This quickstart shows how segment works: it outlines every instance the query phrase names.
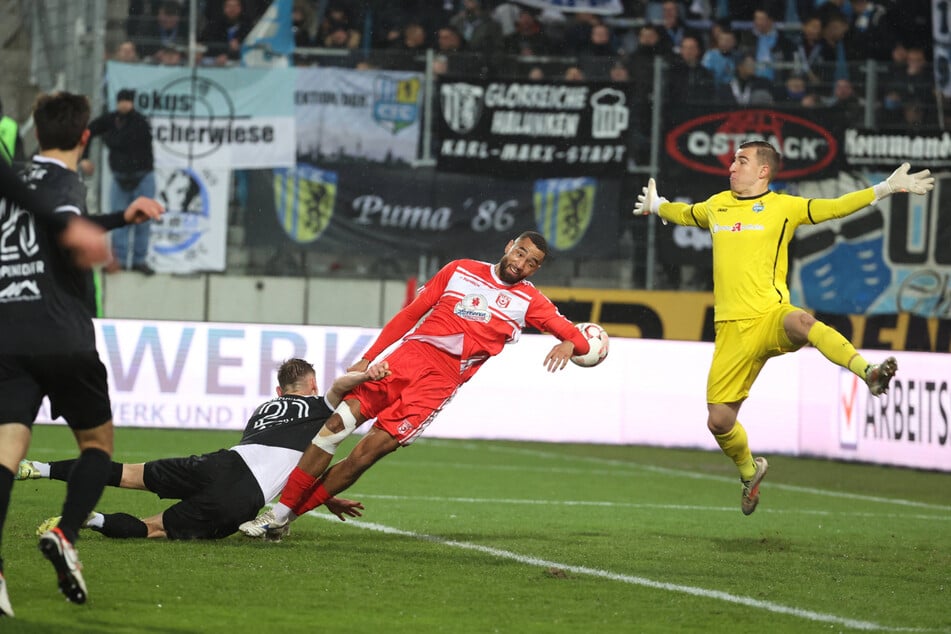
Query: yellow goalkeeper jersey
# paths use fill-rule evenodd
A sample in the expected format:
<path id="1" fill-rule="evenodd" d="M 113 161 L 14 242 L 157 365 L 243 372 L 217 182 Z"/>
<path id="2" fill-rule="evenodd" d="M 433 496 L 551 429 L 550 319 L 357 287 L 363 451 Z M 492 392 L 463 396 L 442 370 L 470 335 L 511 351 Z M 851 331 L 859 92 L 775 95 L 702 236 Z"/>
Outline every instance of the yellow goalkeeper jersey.
<path id="1" fill-rule="evenodd" d="M 873 189 L 869 187 L 834 199 L 810 199 L 767 191 L 759 196 L 741 197 L 730 191 L 721 192 L 702 202 L 693 204 L 673 202 L 661 203 L 659 210 L 660 217 L 676 224 L 696 226 L 708 229 L 712 237 L 715 321 L 749 319 L 763 314 L 776 305 L 790 302 L 787 282 L 788 264 L 788 246 L 797 227 L 804 223 L 815 224 L 833 218 L 844 217 L 869 205 L 874 199 Z"/>

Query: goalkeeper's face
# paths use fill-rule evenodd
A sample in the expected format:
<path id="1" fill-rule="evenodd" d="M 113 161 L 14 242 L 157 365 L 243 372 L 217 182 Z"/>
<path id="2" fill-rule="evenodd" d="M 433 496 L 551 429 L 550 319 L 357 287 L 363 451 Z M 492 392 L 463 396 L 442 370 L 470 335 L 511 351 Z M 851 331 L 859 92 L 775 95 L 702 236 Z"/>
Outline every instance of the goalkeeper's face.
<path id="1" fill-rule="evenodd" d="M 731 190 L 738 196 L 754 196 L 764 193 L 768 188 L 768 167 L 759 162 L 756 149 L 752 147 L 738 149 L 729 170 Z"/>

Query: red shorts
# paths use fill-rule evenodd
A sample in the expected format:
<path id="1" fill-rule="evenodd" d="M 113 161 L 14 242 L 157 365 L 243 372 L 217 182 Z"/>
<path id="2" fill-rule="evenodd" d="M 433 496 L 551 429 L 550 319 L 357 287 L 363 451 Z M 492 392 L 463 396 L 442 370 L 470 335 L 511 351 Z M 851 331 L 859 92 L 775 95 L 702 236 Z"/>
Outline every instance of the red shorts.
<path id="1" fill-rule="evenodd" d="M 427 343 L 411 340 L 403 343 L 386 357 L 391 374 L 381 381 L 370 381 L 357 386 L 347 395 L 346 400 L 355 399 L 360 403 L 361 414 L 368 419 L 377 418 L 374 426 L 387 432 L 402 445 L 409 445 L 427 427 L 454 395 L 466 377 L 461 374 L 459 357 L 444 352 Z"/>

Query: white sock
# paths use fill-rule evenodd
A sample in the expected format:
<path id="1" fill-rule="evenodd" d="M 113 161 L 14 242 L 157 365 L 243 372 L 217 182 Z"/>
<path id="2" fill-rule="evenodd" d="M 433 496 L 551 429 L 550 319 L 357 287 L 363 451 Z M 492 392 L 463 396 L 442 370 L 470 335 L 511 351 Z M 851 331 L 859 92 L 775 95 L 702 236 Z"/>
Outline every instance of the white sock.
<path id="1" fill-rule="evenodd" d="M 33 465 L 37 470 L 41 478 L 50 478 L 50 464 L 48 463 L 33 461 Z"/>
<path id="2" fill-rule="evenodd" d="M 104 524 L 104 514 L 97 512 L 92 512 L 85 522 L 83 524 L 84 527 L 89 528 L 102 528 Z"/>
<path id="3" fill-rule="evenodd" d="M 281 522 L 288 521 L 292 521 L 295 517 L 291 509 L 287 506 L 280 502 L 279 502 L 273 506 L 271 510 L 277 521 Z"/>

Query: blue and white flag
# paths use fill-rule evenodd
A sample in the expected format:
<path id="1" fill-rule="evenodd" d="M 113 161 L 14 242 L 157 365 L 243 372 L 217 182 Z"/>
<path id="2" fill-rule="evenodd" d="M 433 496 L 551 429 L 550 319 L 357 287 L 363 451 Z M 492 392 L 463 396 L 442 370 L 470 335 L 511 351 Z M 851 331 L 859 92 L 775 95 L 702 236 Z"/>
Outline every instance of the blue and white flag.
<path id="1" fill-rule="evenodd" d="M 249 67 L 283 68 L 290 66 L 295 44 L 292 29 L 292 20 L 293 0 L 274 0 L 242 43 L 242 65 Z"/>
<path id="2" fill-rule="evenodd" d="M 519 4 L 546 10 L 557 11 L 565 13 L 585 12 L 600 15 L 619 15 L 624 12 L 621 0 L 519 0 Z"/>

